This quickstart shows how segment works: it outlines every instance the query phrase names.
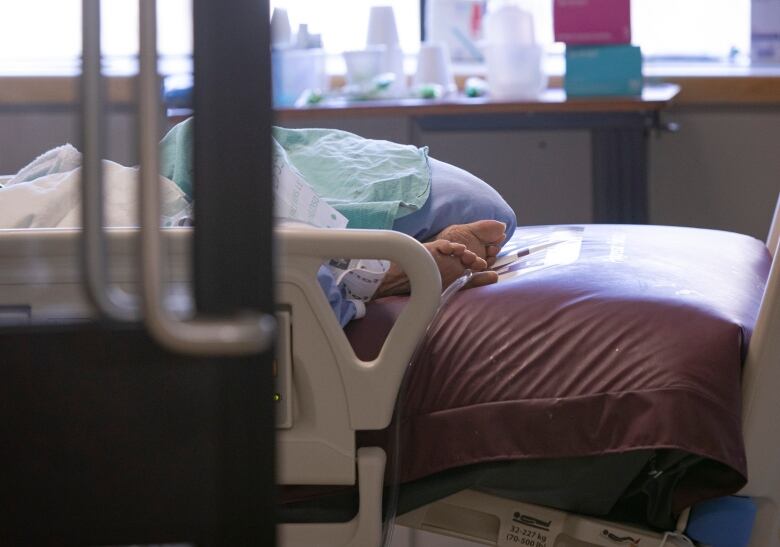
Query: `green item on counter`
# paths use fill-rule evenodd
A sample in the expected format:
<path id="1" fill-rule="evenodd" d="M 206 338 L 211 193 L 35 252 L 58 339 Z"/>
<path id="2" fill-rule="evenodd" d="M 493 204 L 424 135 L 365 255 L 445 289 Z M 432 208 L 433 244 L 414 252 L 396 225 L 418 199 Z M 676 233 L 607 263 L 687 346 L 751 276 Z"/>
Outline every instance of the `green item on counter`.
<path id="1" fill-rule="evenodd" d="M 467 97 L 474 98 L 485 96 L 487 93 L 488 87 L 487 83 L 484 79 L 475 77 L 469 77 L 465 83 L 464 92 Z"/>
<path id="2" fill-rule="evenodd" d="M 416 90 L 417 94 L 420 98 L 427 99 L 438 99 L 444 96 L 444 87 L 439 84 L 422 84 Z"/>
<path id="3" fill-rule="evenodd" d="M 293 105 L 297 108 L 301 108 L 304 107 L 318 104 L 322 102 L 325 98 L 324 93 L 319 89 L 306 89 L 298 98 Z"/>

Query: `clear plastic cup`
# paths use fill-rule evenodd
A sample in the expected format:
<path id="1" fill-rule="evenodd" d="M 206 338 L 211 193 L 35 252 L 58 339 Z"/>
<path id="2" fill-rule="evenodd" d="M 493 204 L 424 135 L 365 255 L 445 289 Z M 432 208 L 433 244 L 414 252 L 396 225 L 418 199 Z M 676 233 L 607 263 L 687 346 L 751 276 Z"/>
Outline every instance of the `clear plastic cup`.
<path id="1" fill-rule="evenodd" d="M 346 65 L 346 79 L 348 84 L 353 85 L 360 85 L 365 84 L 384 71 L 384 66 L 386 47 L 379 45 L 372 45 L 363 50 L 355 50 L 342 52 Z"/>
<path id="2" fill-rule="evenodd" d="M 545 89 L 547 82 L 542 66 L 542 48 L 537 45 L 513 44 L 497 44 L 483 46 L 483 53 L 485 58 L 490 96 L 495 99 L 535 99 Z"/>
<path id="3" fill-rule="evenodd" d="M 328 80 L 325 70 L 325 52 L 320 49 L 278 49 L 272 51 L 273 85 L 273 97 L 275 106 L 292 106 L 304 91 L 308 89 L 326 91 L 328 86 Z"/>

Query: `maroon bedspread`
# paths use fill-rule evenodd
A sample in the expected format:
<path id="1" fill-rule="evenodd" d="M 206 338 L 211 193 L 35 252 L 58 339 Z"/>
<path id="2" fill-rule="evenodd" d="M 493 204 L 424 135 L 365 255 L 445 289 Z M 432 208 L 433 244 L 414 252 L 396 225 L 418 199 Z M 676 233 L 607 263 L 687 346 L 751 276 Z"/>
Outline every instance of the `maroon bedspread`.
<path id="1" fill-rule="evenodd" d="M 551 234 L 560 229 L 569 243 L 536 251 L 521 263 L 514 276 L 496 285 L 459 292 L 430 329 L 419 358 L 410 371 L 402 431 L 402 482 L 406 482 L 451 468 L 481 462 L 533 458 L 557 458 L 622 452 L 639 449 L 679 449 L 714 462 L 691 473 L 678 485 L 673 504 L 682 507 L 701 498 L 734 492 L 745 482 L 746 468 L 740 421 L 740 371 L 747 340 L 754 323 L 771 259 L 762 242 L 733 233 L 672 227 L 591 225 L 584 227 L 548 227 L 520 229 L 513 240 L 516 247 L 557 237 Z M 349 325 L 347 332 L 359 356 L 371 359 L 403 304 L 404 298 L 391 298 L 371 304 L 366 317 Z M 361 444 L 373 444 L 382 434 L 367 432 L 361 436 Z"/>

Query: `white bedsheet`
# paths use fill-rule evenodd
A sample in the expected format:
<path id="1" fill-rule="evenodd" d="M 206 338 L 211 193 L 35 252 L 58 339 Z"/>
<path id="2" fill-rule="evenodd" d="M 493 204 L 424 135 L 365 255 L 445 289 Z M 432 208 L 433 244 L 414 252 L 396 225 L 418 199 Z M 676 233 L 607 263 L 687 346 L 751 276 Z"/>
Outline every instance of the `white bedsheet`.
<path id="1" fill-rule="evenodd" d="M 81 225 L 80 208 L 80 182 L 81 168 L 69 163 L 61 164 L 64 171 L 49 173 L 27 180 L 19 175 L 29 172 L 46 153 L 12 177 L 0 178 L 0 228 L 34 228 L 77 227 Z M 125 166 L 103 159 L 103 180 L 105 200 L 104 223 L 108 226 L 138 226 L 138 169 Z M 189 214 L 190 206 L 184 194 L 175 183 L 160 176 L 163 221 L 165 225 L 175 224 L 180 218 Z"/>

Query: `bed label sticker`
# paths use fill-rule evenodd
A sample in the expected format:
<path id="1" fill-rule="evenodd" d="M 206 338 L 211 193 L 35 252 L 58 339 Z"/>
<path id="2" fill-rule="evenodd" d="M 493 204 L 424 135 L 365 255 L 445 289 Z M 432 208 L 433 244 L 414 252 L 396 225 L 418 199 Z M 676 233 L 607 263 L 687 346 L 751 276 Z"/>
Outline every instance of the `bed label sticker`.
<path id="1" fill-rule="evenodd" d="M 530 511 L 523 508 L 513 511 L 507 518 L 503 519 L 498 544 L 500 546 L 553 547 L 556 538 L 562 529 L 564 514 L 558 515 L 556 511 L 534 508 Z"/>

